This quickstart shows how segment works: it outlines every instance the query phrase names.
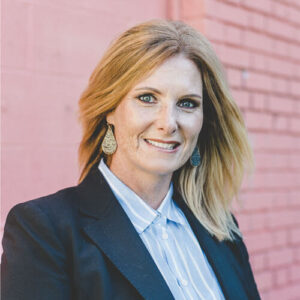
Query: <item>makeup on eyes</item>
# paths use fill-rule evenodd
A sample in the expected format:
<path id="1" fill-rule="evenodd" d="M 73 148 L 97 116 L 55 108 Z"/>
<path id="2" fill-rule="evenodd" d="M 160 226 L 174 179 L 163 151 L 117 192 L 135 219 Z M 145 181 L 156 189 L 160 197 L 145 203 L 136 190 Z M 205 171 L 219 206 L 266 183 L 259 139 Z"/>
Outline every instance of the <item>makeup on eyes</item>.
<path id="1" fill-rule="evenodd" d="M 201 102 L 193 99 L 187 98 L 186 99 L 186 95 L 184 98 L 179 100 L 178 102 L 178 106 L 187 109 L 193 109 L 199 107 L 201 104 Z M 158 99 L 151 93 L 146 93 L 139 95 L 135 98 L 142 102 L 148 104 L 153 104 Z M 179 105 L 183 103 L 188 103 L 188 105 Z"/>

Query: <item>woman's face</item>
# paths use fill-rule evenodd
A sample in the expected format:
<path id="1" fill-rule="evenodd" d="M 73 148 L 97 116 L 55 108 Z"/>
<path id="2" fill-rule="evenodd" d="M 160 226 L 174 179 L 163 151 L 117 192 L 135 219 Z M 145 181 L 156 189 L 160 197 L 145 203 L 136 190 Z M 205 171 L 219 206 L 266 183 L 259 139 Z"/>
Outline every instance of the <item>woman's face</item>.
<path id="1" fill-rule="evenodd" d="M 148 77 L 140 81 L 127 95 L 120 103 L 116 109 L 107 116 L 107 122 L 114 125 L 114 131 L 118 146 L 112 157 L 112 163 L 115 172 L 118 167 L 129 171 L 129 174 L 138 174 L 144 172 L 159 175 L 169 175 L 184 165 L 191 155 L 196 144 L 203 122 L 203 107 L 201 74 L 193 62 L 182 55 L 178 55 L 167 60 L 161 65 Z"/>

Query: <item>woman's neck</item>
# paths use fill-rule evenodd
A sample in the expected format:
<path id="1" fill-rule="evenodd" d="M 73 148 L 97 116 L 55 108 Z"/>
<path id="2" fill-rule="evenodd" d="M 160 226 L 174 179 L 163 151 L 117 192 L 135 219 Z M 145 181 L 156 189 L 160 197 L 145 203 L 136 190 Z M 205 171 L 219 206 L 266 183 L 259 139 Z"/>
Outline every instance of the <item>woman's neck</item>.
<path id="1" fill-rule="evenodd" d="M 154 209 L 157 209 L 167 194 L 169 189 L 172 176 L 172 174 L 163 175 L 151 174 L 142 170 L 131 170 L 127 168 L 126 169 L 119 165 L 117 165 L 112 162 L 109 167 L 112 172 L 125 184 L 131 189 L 142 199 L 150 206 Z"/>

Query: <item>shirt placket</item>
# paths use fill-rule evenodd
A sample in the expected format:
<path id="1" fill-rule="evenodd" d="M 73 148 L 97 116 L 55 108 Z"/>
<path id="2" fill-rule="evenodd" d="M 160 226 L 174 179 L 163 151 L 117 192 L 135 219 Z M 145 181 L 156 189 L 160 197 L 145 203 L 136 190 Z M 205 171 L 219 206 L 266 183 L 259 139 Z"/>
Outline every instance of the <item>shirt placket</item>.
<path id="1" fill-rule="evenodd" d="M 183 264 L 181 261 L 180 256 L 177 250 L 171 233 L 168 227 L 171 226 L 167 222 L 166 218 L 162 216 L 157 223 L 158 235 L 161 241 L 161 244 L 164 250 L 168 265 L 175 281 L 176 281 L 177 288 L 181 291 L 182 296 L 186 299 L 195 299 L 197 296 L 193 290 L 192 286 L 190 284 L 188 276 L 186 272 Z"/>

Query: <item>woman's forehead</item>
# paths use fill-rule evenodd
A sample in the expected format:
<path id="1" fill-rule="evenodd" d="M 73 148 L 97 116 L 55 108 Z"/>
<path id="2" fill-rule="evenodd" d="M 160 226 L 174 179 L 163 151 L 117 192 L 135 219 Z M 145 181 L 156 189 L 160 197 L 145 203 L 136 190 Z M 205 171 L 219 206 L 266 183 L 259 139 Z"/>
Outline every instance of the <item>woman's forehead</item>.
<path id="1" fill-rule="evenodd" d="M 191 60 L 182 55 L 178 55 L 170 58 L 164 61 L 163 63 L 153 70 L 153 72 L 138 82 L 134 87 L 134 89 L 141 89 L 145 87 L 163 88 L 167 87 L 168 88 L 181 88 L 179 87 L 191 89 L 195 92 L 202 92 L 202 83 L 201 74 L 198 68 L 195 63 Z"/>

